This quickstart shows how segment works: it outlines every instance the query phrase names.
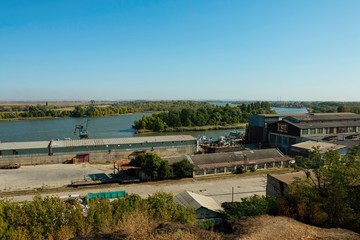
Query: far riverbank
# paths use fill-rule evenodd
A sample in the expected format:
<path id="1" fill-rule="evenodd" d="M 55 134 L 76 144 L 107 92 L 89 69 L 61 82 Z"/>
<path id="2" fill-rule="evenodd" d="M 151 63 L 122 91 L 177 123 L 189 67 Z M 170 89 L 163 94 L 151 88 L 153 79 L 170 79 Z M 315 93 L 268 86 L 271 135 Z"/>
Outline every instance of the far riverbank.
<path id="1" fill-rule="evenodd" d="M 219 125 L 214 125 L 200 126 L 188 127 L 168 128 L 164 131 L 160 132 L 154 132 L 149 130 L 143 129 L 137 130 L 137 133 L 141 134 L 150 133 L 165 133 L 178 132 L 197 131 L 203 131 L 218 130 L 237 129 L 245 129 L 247 124 L 248 123 L 238 123 L 240 124 L 224 125 L 225 126 Z"/>
<path id="2" fill-rule="evenodd" d="M 179 128 L 176 132 L 148 133 L 136 134 L 136 131 L 132 127 L 135 121 L 140 119 L 144 116 L 150 116 L 152 113 L 145 113 L 126 114 L 116 116 L 92 118 L 89 122 L 88 131 L 91 138 L 118 138 L 140 136 L 144 134 L 157 136 L 162 135 L 170 135 L 185 134 L 194 136 L 194 137 L 206 135 L 208 137 L 216 138 L 220 136 L 224 136 L 229 134 L 229 129 L 236 129 L 245 132 L 246 123 L 235 125 L 215 126 L 193 127 Z M 41 141 L 48 141 L 52 139 L 61 139 L 66 138 L 79 139 L 78 135 L 74 135 L 74 129 L 76 125 L 82 124 L 82 125 L 86 124 L 86 118 L 54 118 L 50 119 L 33 120 L 11 121 L 0 121 L 0 141 L 5 142 Z M 304 111 L 304 109 L 296 109 L 278 108 L 274 109 L 279 113 L 281 109 L 287 113 L 299 113 L 299 111 Z"/>

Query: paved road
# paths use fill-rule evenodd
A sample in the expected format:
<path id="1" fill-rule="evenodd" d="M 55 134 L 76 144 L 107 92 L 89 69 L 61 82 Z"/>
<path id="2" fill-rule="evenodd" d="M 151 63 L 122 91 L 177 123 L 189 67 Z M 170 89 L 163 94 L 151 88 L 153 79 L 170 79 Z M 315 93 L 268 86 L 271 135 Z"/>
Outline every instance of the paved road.
<path id="1" fill-rule="evenodd" d="M 211 179 L 201 180 L 191 179 L 183 180 L 146 183 L 114 186 L 97 189 L 89 189 L 85 188 L 81 189 L 70 189 L 70 191 L 63 191 L 58 193 L 46 194 L 42 194 L 42 196 L 49 196 L 53 195 L 60 196 L 67 196 L 71 194 L 76 194 L 85 195 L 90 192 L 124 190 L 129 194 L 133 193 L 138 194 L 143 197 L 147 197 L 149 195 L 159 191 L 170 192 L 175 195 L 184 190 L 186 190 L 212 197 L 219 203 L 232 201 L 232 197 L 236 201 L 240 201 L 241 198 L 256 194 L 259 195 L 265 195 L 266 180 L 265 176 L 257 176 L 253 177 L 228 177 L 220 179 Z M 27 201 L 32 199 L 35 195 L 25 195 L 23 196 L 10 197 L 15 201 Z"/>
<path id="2" fill-rule="evenodd" d="M 136 184 L 103 186 L 99 189 L 80 188 L 78 189 L 67 189 L 61 192 L 50 194 L 42 194 L 42 196 L 54 195 L 61 196 L 67 196 L 70 194 L 76 194 L 85 195 L 90 192 L 125 190 L 128 194 L 135 193 L 143 197 L 145 197 L 158 191 L 171 192 L 175 195 L 184 190 L 191 191 L 212 197 L 219 203 L 230 201 L 234 198 L 234 201 L 238 201 L 242 198 L 256 194 L 261 195 L 265 195 L 266 180 L 266 176 L 259 176 L 245 177 L 237 175 L 220 178 L 208 179 L 185 179 Z M 108 175 L 112 173 L 112 165 L 91 165 L 87 164 L 73 165 L 58 164 L 54 165 L 25 166 L 15 170 L 0 170 L 0 197 L 2 192 L 38 188 L 43 186 L 48 187 L 60 187 L 69 184 L 72 179 L 78 179 L 90 174 L 106 174 Z M 13 197 L 11 198 L 16 201 L 22 201 L 31 200 L 34 195 L 26 195 Z"/>

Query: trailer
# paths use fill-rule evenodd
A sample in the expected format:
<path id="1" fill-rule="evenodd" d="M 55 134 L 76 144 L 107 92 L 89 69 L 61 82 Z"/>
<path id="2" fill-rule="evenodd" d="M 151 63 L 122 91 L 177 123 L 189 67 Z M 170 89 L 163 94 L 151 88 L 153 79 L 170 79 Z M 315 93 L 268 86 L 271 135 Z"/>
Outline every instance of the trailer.
<path id="1" fill-rule="evenodd" d="M 87 200 L 98 198 L 99 199 L 110 199 L 121 198 L 126 196 L 126 191 L 124 190 L 120 190 L 118 191 L 101 192 L 93 193 L 88 193 L 87 196 Z"/>

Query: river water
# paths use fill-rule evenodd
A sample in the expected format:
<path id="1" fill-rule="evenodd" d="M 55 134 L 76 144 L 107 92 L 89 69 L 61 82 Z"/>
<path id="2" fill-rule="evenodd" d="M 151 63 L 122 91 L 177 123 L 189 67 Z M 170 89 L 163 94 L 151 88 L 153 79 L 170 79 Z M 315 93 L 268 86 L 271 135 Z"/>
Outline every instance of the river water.
<path id="1" fill-rule="evenodd" d="M 81 124 L 86 126 L 86 119 L 82 118 L 58 118 L 60 119 L 40 120 L 2 121 L 0 123 L 0 141 L 5 142 L 36 141 L 48 141 L 52 139 L 62 139 L 64 138 L 79 139 L 78 133 L 74 134 L 75 126 Z M 143 116 L 152 115 L 149 113 L 138 113 L 134 114 L 116 116 L 93 118 L 89 121 L 88 128 L 88 132 L 91 138 L 115 138 L 141 136 L 166 135 L 173 135 L 184 134 L 191 135 L 195 137 L 205 135 L 208 137 L 216 138 L 219 136 L 228 135 L 230 130 L 198 131 L 167 133 L 136 134 L 134 129 L 132 129 L 133 122 L 139 119 Z"/>
<path id="2" fill-rule="evenodd" d="M 308 110 L 305 108 L 287 108 L 276 107 L 272 108 L 271 109 L 276 111 L 278 114 L 299 114 L 308 113 Z"/>
<path id="3" fill-rule="evenodd" d="M 65 138 L 78 139 L 80 138 L 74 133 L 75 125 L 86 125 L 86 119 L 82 118 L 58 118 L 60 119 L 40 120 L 3 121 L 0 121 L 0 141 L 5 142 L 38 141 L 48 141 L 52 139 L 61 139 Z M 191 131 L 187 132 L 166 133 L 136 134 L 132 126 L 134 121 L 139 119 L 143 116 L 152 115 L 149 113 L 137 113 L 133 114 L 116 116 L 93 118 L 89 121 L 88 130 L 90 138 L 115 138 L 141 136 L 164 135 L 169 135 L 184 134 L 191 135 L 195 137 L 204 136 L 210 137 L 216 139 L 220 136 L 228 135 L 230 130 Z M 296 109 L 276 108 L 275 110 L 279 113 L 303 113 L 307 109 Z M 245 131 L 244 129 L 240 129 L 240 131 Z"/>

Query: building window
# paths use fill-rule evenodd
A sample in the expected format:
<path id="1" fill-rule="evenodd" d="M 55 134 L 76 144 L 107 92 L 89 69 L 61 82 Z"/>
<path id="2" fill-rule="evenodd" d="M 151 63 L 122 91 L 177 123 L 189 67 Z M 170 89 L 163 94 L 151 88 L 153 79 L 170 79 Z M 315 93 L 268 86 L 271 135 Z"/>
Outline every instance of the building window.
<path id="1" fill-rule="evenodd" d="M 301 131 L 302 135 L 307 135 L 308 133 L 308 129 L 302 129 Z"/>
<path id="2" fill-rule="evenodd" d="M 337 130 L 338 133 L 344 133 L 348 132 L 348 131 L 347 127 L 338 127 Z"/>
<path id="3" fill-rule="evenodd" d="M 0 149 L 0 155 L 2 155 L 2 151 Z"/>
<path id="4" fill-rule="evenodd" d="M 310 129 L 310 133 L 311 135 L 315 135 L 316 134 L 316 130 L 317 129 L 314 128 Z"/>
<path id="5" fill-rule="evenodd" d="M 318 128 L 317 130 L 317 134 L 323 134 L 323 129 L 322 128 Z"/>
<path id="6" fill-rule="evenodd" d="M 329 129 L 329 133 L 332 134 L 334 133 L 334 128 L 332 127 L 330 128 Z"/>
<path id="7" fill-rule="evenodd" d="M 278 132 L 280 132 L 287 133 L 288 131 L 288 125 L 284 123 L 278 123 L 278 130 L 277 128 Z"/>

